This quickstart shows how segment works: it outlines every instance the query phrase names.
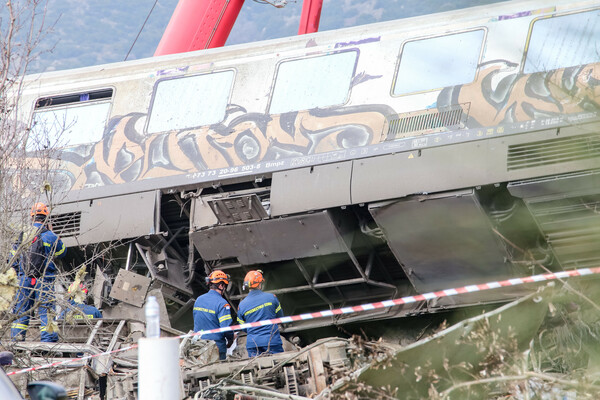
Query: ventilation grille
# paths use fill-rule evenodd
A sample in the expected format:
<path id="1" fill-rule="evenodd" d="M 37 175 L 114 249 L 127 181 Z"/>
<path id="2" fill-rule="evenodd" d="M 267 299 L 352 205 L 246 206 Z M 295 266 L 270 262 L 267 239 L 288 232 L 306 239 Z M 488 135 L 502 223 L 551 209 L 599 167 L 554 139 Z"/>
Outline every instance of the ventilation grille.
<path id="1" fill-rule="evenodd" d="M 470 103 L 466 103 L 442 110 L 437 109 L 420 111 L 404 114 L 399 114 L 397 118 L 391 118 L 389 121 L 388 140 L 393 140 L 397 138 L 405 136 L 409 133 L 413 134 L 418 133 L 422 134 L 440 132 L 464 128 L 467 120 Z"/>
<path id="2" fill-rule="evenodd" d="M 80 233 L 81 216 L 81 212 L 74 212 L 70 213 L 60 214 L 52 217 L 52 227 L 53 232 L 62 237 L 67 237 L 74 236 Z"/>
<path id="3" fill-rule="evenodd" d="M 510 146 L 508 150 L 507 165 L 509 171 L 527 168 L 540 167 L 560 163 L 585 160 L 600 157 L 600 135 L 595 134 L 570 137 Z"/>
<path id="4" fill-rule="evenodd" d="M 564 269 L 594 267 L 600 264 L 600 222 L 600 194 L 596 194 L 574 197 L 563 197 L 546 201 L 528 203 L 529 208 L 536 219 L 541 230 L 547 241 L 552 247 L 556 256 Z"/>

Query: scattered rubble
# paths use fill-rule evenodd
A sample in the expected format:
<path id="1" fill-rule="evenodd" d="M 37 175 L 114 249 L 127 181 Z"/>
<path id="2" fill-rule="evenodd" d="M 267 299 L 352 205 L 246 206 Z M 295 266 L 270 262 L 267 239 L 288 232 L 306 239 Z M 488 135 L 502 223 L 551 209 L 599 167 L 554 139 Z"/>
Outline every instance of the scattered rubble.
<path id="1" fill-rule="evenodd" d="M 219 362 L 217 349 L 213 342 L 185 336 L 179 343 L 183 386 L 187 399 L 251 399 L 274 398 L 299 399 L 315 398 L 322 399 L 394 398 L 409 399 L 463 399 L 468 394 L 478 393 L 490 396 L 490 385 L 496 388 L 497 396 L 482 398 L 526 399 L 529 392 L 544 393 L 544 399 L 571 398 L 574 389 L 556 387 L 545 374 L 516 376 L 522 384 L 510 387 L 497 384 L 510 381 L 511 374 L 506 368 L 524 362 L 544 324 L 553 323 L 558 305 L 552 303 L 555 290 L 547 289 L 483 314 L 460 322 L 408 345 L 383 341 L 368 341 L 358 336 L 347 338 L 331 337 L 318 340 L 302 349 L 288 341 L 284 342 L 285 352 L 248 359 L 245 350 L 245 334 L 238 334 L 236 347 L 229 353 L 227 362 Z M 15 382 L 21 389 L 31 380 L 50 380 L 61 383 L 67 388 L 72 399 L 110 399 L 137 400 L 137 348 L 125 351 L 13 376 Z M 93 324 L 78 323 L 61 326 L 61 336 L 69 339 L 63 343 L 20 342 L 10 345 L 17 361 L 6 372 L 91 354 L 98 354 L 131 346 L 143 335 L 144 323 L 134 320 L 102 319 Z M 169 337 L 185 334 L 163 326 L 162 336 Z M 555 311 L 546 318 L 548 309 Z"/>

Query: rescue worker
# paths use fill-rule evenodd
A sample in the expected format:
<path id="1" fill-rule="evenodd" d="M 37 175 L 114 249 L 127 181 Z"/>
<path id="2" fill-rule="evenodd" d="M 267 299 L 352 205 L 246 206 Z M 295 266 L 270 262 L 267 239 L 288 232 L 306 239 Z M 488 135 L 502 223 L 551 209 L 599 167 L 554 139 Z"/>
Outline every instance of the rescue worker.
<path id="1" fill-rule="evenodd" d="M 243 289 L 250 288 L 249 294 L 240 302 L 238 310 L 238 322 L 241 324 L 282 317 L 284 316 L 281 306 L 277 298 L 274 294 L 263 292 L 262 289 L 264 282 L 263 274 L 261 270 L 252 270 L 245 275 Z M 247 340 L 246 347 L 250 358 L 264 353 L 273 354 L 283 352 L 283 345 L 277 324 L 247 328 Z"/>
<path id="2" fill-rule="evenodd" d="M 222 327 L 227 327 L 231 325 L 232 321 L 230 306 L 228 302 L 222 296 L 230 282 L 230 277 L 221 270 L 215 270 L 205 279 L 210 290 L 205 294 L 198 297 L 195 302 L 193 311 L 194 325 L 194 332 L 216 329 Z M 220 358 L 223 361 L 226 357 L 228 344 L 233 343 L 233 331 L 225 332 L 205 334 L 201 335 L 202 339 L 212 340 L 218 345 Z"/>
<path id="3" fill-rule="evenodd" d="M 11 338 L 18 340 L 24 340 L 28 328 L 33 306 L 39 304 L 38 312 L 41 322 L 41 342 L 56 342 L 59 334 L 48 332 L 49 312 L 54 312 L 54 282 L 57 268 L 53 261 L 54 258 L 63 258 L 66 254 L 66 248 L 58 236 L 52 232 L 52 226 L 48 222 L 49 210 L 46 204 L 39 202 L 32 207 L 30 214 L 35 234 L 30 248 L 40 245 L 41 253 L 32 255 L 28 254 L 20 256 L 18 273 L 19 283 L 19 289 L 16 296 L 17 300 L 13 313 L 18 317 L 11 327 Z M 41 259 L 41 265 L 34 264 L 31 260 L 36 257 Z M 37 239 L 42 241 L 36 244 Z"/>
<path id="4" fill-rule="evenodd" d="M 95 319 L 102 318 L 102 312 L 95 307 L 91 305 L 86 304 L 85 301 L 81 303 L 76 302 L 73 298 L 77 290 L 77 286 L 74 281 L 68 288 L 68 292 L 70 296 L 69 303 L 71 311 L 67 310 L 61 314 L 61 318 L 64 318 L 65 314 L 71 312 L 74 319 Z M 88 291 L 87 287 L 83 284 L 79 284 L 79 287 L 87 298 Z"/>

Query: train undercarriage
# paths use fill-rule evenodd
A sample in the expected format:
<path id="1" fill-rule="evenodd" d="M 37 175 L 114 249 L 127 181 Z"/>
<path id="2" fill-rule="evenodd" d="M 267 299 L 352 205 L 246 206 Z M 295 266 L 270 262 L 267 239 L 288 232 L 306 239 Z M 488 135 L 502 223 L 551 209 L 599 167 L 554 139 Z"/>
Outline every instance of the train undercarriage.
<path id="1" fill-rule="evenodd" d="M 191 186 L 57 205 L 53 224 L 69 248 L 69 257 L 63 264 L 66 270 L 75 270 L 86 264 L 95 304 L 109 317 L 138 312 L 149 290 L 159 290 L 164 301 L 165 323 L 184 331 L 191 328 L 191 309 L 194 299 L 206 289 L 202 279 L 213 270 L 221 269 L 231 275 L 233 282 L 226 295 L 234 307 L 244 295 L 241 287 L 244 274 L 252 268 L 264 270 L 267 290 L 277 295 L 287 316 L 397 298 L 456 287 L 556 271 L 600 265 L 599 238 L 600 166 L 597 155 L 597 136 L 586 134 L 598 124 L 547 131 L 395 154 L 212 182 L 209 186 Z M 505 288 L 496 291 L 444 299 L 434 299 L 359 316 L 339 316 L 323 321 L 306 321 L 299 332 L 356 322 L 426 314 L 468 306 L 506 302 L 525 294 L 521 289 Z M 502 156 L 505 168 L 486 170 L 476 160 Z M 547 135 L 546 139 L 531 143 L 527 136 Z M 546 171 L 542 177 L 518 179 L 538 171 Z M 407 162 L 416 163 L 408 176 L 404 168 Z M 457 189 L 458 182 L 478 184 Z M 135 294 L 126 288 L 137 287 Z"/>

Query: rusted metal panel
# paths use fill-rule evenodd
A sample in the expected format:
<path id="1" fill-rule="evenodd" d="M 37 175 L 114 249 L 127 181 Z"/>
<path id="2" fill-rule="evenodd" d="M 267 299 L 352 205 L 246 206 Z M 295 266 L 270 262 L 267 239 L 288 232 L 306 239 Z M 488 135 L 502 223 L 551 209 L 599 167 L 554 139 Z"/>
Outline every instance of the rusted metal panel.
<path id="1" fill-rule="evenodd" d="M 142 275 L 137 274 L 131 271 L 127 271 L 123 269 L 120 269 L 110 294 L 110 297 L 138 307 L 141 307 L 144 303 L 148 289 L 151 283 L 151 279 Z"/>

